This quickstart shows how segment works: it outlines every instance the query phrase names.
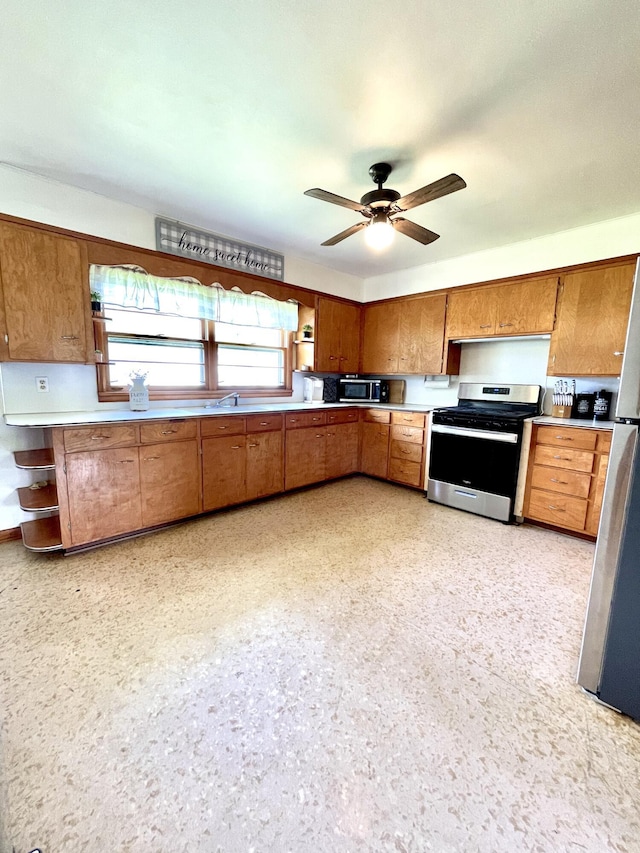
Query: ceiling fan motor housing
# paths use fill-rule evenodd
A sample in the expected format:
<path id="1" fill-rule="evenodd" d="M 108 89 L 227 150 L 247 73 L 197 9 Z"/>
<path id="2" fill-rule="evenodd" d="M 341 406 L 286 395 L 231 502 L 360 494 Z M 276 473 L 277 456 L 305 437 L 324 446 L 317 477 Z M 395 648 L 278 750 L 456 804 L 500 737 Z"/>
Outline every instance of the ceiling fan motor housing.
<path id="1" fill-rule="evenodd" d="M 400 198 L 400 193 L 394 190 L 381 188 L 365 194 L 361 199 L 361 204 L 372 208 L 383 207 L 387 207 Z"/>

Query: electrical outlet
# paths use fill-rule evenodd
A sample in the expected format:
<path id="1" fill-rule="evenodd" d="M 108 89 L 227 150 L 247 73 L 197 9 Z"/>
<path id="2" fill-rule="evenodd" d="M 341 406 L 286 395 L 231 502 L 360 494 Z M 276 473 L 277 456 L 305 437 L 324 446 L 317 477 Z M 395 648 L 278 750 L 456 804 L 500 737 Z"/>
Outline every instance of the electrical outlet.
<path id="1" fill-rule="evenodd" d="M 37 391 L 40 392 L 49 392 L 49 382 L 48 377 L 36 377 L 35 379 Z"/>

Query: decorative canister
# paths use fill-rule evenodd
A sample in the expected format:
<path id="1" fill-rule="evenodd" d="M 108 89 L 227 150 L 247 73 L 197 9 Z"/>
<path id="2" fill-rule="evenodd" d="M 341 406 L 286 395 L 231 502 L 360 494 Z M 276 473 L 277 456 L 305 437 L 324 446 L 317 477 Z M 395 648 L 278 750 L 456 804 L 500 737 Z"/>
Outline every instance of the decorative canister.
<path id="1" fill-rule="evenodd" d="M 144 411 L 149 409 L 149 392 L 148 388 L 145 384 L 147 373 L 134 373 L 130 374 L 131 384 L 129 388 L 130 410 L 134 411 Z"/>

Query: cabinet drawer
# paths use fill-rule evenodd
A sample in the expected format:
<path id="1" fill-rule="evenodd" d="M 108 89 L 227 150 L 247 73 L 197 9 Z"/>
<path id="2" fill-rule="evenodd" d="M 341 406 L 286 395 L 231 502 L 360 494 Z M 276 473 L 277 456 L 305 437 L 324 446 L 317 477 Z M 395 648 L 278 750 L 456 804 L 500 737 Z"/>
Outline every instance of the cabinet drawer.
<path id="1" fill-rule="evenodd" d="M 535 465 L 533 469 L 531 485 L 534 489 L 544 489 L 585 499 L 589 496 L 591 477 L 589 473 L 581 473 L 569 470 L 558 471 L 551 468 Z"/>
<path id="2" fill-rule="evenodd" d="M 387 410 L 387 411 L 372 409 L 368 409 L 364 411 L 364 422 L 370 422 L 388 424 L 390 423 L 391 412 Z"/>
<path id="3" fill-rule="evenodd" d="M 357 422 L 359 415 L 358 410 L 354 409 L 347 410 L 339 410 L 327 413 L 327 424 L 337 424 Z"/>
<path id="4" fill-rule="evenodd" d="M 240 416 L 212 416 L 210 417 L 201 419 L 201 433 L 202 437 L 219 436 L 241 434 L 245 433 L 245 418 Z"/>
<path id="5" fill-rule="evenodd" d="M 537 445 L 535 451 L 534 460 L 535 464 L 548 465 L 553 467 L 562 468 L 591 473 L 593 466 L 594 454 L 589 452 L 542 445 Z"/>
<path id="6" fill-rule="evenodd" d="M 547 444 L 565 447 L 573 449 L 595 450 L 598 434 L 596 430 L 585 428 L 573 428 L 549 426 L 539 426 L 537 433 L 537 444 Z"/>
<path id="7" fill-rule="evenodd" d="M 246 417 L 247 433 L 275 431 L 282 429 L 283 421 L 283 416 L 280 414 L 269 414 L 265 415 L 251 415 Z"/>
<path id="8" fill-rule="evenodd" d="M 403 412 L 393 411 L 391 414 L 391 424 L 406 425 L 424 429 L 425 425 L 425 415 L 421 413 L 409 412 Z"/>
<path id="9" fill-rule="evenodd" d="M 138 441 L 138 427 L 134 425 L 102 425 L 98 424 L 90 427 L 64 429 L 64 446 L 66 452 L 73 452 L 100 449 L 107 449 L 135 445 Z"/>
<path id="10" fill-rule="evenodd" d="M 409 426 L 391 425 L 391 436 L 392 440 L 414 443 L 417 444 L 422 445 L 424 440 L 424 431 L 418 428 Z"/>
<path id="11" fill-rule="evenodd" d="M 286 415 L 286 429 L 292 429 L 324 425 L 326 424 L 326 412 L 301 412 L 293 414 Z"/>
<path id="12" fill-rule="evenodd" d="M 421 464 L 392 457 L 389 459 L 388 478 L 395 481 L 418 487 L 421 485 Z"/>
<path id="13" fill-rule="evenodd" d="M 412 462 L 421 463 L 423 449 L 422 444 L 413 443 L 405 441 L 401 441 L 392 439 L 390 449 L 390 454 L 392 458 L 401 459 Z"/>
<path id="14" fill-rule="evenodd" d="M 168 420 L 146 423 L 140 425 L 140 439 L 142 444 L 196 438 L 197 434 L 197 424 L 195 419 L 191 420 L 179 419 L 181 420 Z"/>
<path id="15" fill-rule="evenodd" d="M 562 527 L 578 530 L 584 530 L 588 505 L 587 500 L 563 495 L 554 495 L 532 488 L 530 496 L 528 516 L 532 518 Z"/>

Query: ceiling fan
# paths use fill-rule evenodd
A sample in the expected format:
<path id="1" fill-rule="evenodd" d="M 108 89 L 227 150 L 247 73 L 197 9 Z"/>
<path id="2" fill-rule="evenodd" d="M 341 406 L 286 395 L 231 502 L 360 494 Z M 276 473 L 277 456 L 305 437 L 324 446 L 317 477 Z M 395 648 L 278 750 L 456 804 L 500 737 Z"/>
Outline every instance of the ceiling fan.
<path id="1" fill-rule="evenodd" d="M 365 239 L 372 248 L 379 249 L 386 248 L 393 239 L 394 229 L 425 245 L 437 240 L 439 235 L 417 224 L 405 219 L 398 214 L 466 187 L 465 181 L 456 174 L 451 174 L 402 197 L 396 190 L 382 188 L 393 168 L 389 163 L 376 163 L 370 167 L 369 174 L 378 188 L 363 195 L 359 203 L 318 188 L 308 189 L 304 194 L 314 198 L 342 206 L 361 213 L 366 220 L 353 225 L 321 244 L 325 246 L 334 245 L 366 227 Z"/>

